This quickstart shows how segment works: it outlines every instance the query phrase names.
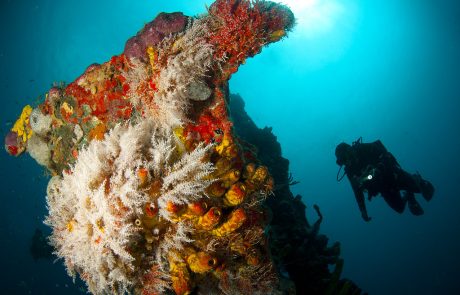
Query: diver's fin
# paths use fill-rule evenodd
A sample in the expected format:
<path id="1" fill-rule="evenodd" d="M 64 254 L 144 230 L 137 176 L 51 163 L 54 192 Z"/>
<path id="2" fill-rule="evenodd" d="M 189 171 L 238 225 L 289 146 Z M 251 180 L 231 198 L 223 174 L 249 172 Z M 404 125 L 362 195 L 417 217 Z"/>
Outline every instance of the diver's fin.
<path id="1" fill-rule="evenodd" d="M 413 176 L 422 194 L 422 195 L 426 201 L 430 201 L 432 199 L 435 190 L 433 185 L 428 181 L 423 179 L 419 173 L 417 171 Z"/>
<path id="2" fill-rule="evenodd" d="M 430 201 L 432 198 L 434 194 L 434 187 L 431 183 L 431 182 L 424 180 L 422 180 L 421 183 L 420 188 L 421 186 L 422 195 L 426 201 Z"/>
<path id="3" fill-rule="evenodd" d="M 406 193 L 406 196 L 408 204 L 409 209 L 412 214 L 416 216 L 419 216 L 424 214 L 424 210 L 423 209 L 418 202 L 417 202 L 413 193 Z"/>

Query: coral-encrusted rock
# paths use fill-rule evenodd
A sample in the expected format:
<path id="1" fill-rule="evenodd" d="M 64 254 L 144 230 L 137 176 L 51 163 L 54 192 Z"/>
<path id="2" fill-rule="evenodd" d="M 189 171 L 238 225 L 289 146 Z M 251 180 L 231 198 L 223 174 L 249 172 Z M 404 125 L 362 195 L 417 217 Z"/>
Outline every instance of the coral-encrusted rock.
<path id="1" fill-rule="evenodd" d="M 293 26 L 293 19 L 283 5 L 245 0 L 219 0 L 210 8 L 211 14 L 192 19 L 180 13 L 160 14 L 126 44 L 125 52 L 100 65 L 92 65 L 72 83 L 52 88 L 37 108 L 26 106 L 6 142 L 10 148 L 14 146 L 14 139 L 51 172 L 53 177 L 49 185 L 47 201 L 49 210 L 47 221 L 53 230 L 51 239 L 58 255 L 63 259 L 70 274 L 78 274 L 87 284 L 90 291 L 97 294 L 132 292 L 146 294 L 157 294 L 168 288 L 178 294 L 200 293 L 253 294 L 269 294 L 279 289 L 277 272 L 271 260 L 265 235 L 267 212 L 261 205 L 274 188 L 273 180 L 266 167 L 253 163 L 256 159 L 245 153 L 234 134 L 228 112 L 228 79 L 247 58 L 260 51 L 262 47 L 281 38 Z"/>

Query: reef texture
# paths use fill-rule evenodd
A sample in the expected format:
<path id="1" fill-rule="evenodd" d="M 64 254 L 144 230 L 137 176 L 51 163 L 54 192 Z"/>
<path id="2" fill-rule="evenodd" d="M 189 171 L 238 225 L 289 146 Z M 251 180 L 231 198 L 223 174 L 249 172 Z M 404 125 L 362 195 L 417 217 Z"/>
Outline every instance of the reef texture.
<path id="1" fill-rule="evenodd" d="M 268 217 L 262 203 L 273 192 L 274 182 L 266 167 L 255 163 L 255 155 L 241 147 L 233 132 L 227 109 L 229 78 L 247 58 L 256 54 L 266 45 L 282 38 L 294 25 L 294 16 L 288 8 L 272 2 L 220 0 L 210 6 L 206 15 L 194 18 L 178 13 L 161 13 L 126 43 L 124 52 L 103 64 L 93 64 L 71 84 L 52 87 L 37 107 L 26 106 L 5 140 L 6 149 L 14 156 L 26 151 L 52 174 L 47 191 L 48 215 L 45 222 L 52 228 L 51 242 L 58 257 L 62 258 L 69 274 L 74 277 L 78 274 L 93 294 L 115 293 L 158 294 L 171 292 L 178 294 L 213 294 L 274 294 L 280 289 L 278 275 L 270 256 L 265 231 Z"/>
<path id="2" fill-rule="evenodd" d="M 303 206 L 299 199 L 272 197 L 274 189 L 289 194 L 289 179 L 277 176 L 275 164 L 264 152 L 257 153 L 257 148 L 236 136 L 228 109 L 229 96 L 228 80 L 247 59 L 260 52 L 263 46 L 282 39 L 294 24 L 294 16 L 287 7 L 272 2 L 243 0 L 218 0 L 208 8 L 208 13 L 199 17 L 189 17 L 179 13 L 161 13 L 126 43 L 124 52 L 105 63 L 92 65 L 72 83 L 51 88 L 40 105 L 34 107 L 27 105 L 5 139 L 5 147 L 10 154 L 17 156 L 26 151 L 52 174 L 47 191 L 48 216 L 45 221 L 52 229 L 50 240 L 57 256 L 63 259 L 69 275 L 81 277 L 93 294 L 279 294 L 289 292 L 289 280 L 283 277 L 283 268 L 294 281 L 299 294 L 311 289 L 302 287 L 301 276 L 313 276 L 323 290 L 332 280 L 327 265 L 337 263 L 338 247 L 327 248 L 327 238 L 317 234 L 320 224 L 310 227 L 306 221 Z M 265 204 L 280 206 L 287 211 L 270 214 Z M 287 169 L 286 162 L 278 153 L 282 172 Z M 275 189 L 274 179 L 265 164 L 280 181 Z M 271 214 L 273 227 L 266 231 Z"/>

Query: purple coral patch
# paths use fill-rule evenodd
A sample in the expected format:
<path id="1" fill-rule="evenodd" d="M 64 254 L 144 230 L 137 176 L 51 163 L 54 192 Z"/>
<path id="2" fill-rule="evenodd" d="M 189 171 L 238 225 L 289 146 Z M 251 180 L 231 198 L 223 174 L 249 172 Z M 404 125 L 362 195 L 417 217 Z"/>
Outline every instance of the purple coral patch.
<path id="1" fill-rule="evenodd" d="M 154 46 L 158 44 L 164 37 L 164 35 L 160 33 L 156 30 L 155 29 L 152 23 L 148 23 L 150 24 L 147 24 L 142 32 L 139 36 L 142 43 L 145 44 L 145 48 L 149 46 Z"/>
<path id="2" fill-rule="evenodd" d="M 130 58 L 137 58 L 143 60 L 145 59 L 145 50 L 146 48 L 144 43 L 140 40 L 138 36 L 133 36 L 126 42 L 124 52 L 125 55 Z"/>
<path id="3" fill-rule="evenodd" d="M 175 12 L 173 13 L 161 13 L 152 21 L 153 25 L 158 32 L 167 35 L 174 33 L 180 32 L 180 31 L 184 30 L 187 24 L 188 17 L 186 17 L 183 13 L 179 12 Z"/>
<path id="4" fill-rule="evenodd" d="M 16 156 L 19 152 L 19 148 L 17 132 L 9 131 L 5 138 L 5 147 L 9 154 Z"/>
<path id="5" fill-rule="evenodd" d="M 124 52 L 125 55 L 130 58 L 137 58 L 146 61 L 146 48 L 150 46 L 155 46 L 166 36 L 182 31 L 186 28 L 188 20 L 187 16 L 180 12 L 175 12 L 173 13 L 161 13 L 151 22 L 145 25 L 145 27 L 135 36 L 131 38 L 126 42 Z"/>
<path id="6" fill-rule="evenodd" d="M 10 146 L 16 146 L 17 144 L 17 133 L 12 131 L 11 131 L 6 135 L 5 140 L 5 145 Z"/>

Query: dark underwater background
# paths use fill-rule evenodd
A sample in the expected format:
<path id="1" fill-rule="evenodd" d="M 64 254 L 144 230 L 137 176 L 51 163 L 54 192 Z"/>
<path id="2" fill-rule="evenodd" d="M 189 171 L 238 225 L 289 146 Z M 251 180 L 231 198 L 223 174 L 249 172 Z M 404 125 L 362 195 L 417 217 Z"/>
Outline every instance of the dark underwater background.
<path id="1" fill-rule="evenodd" d="M 460 184 L 460 8 L 459 1 L 399 0 L 288 0 L 299 22 L 288 38 L 264 49 L 261 54 L 247 61 L 231 79 L 230 88 L 233 93 L 239 93 L 246 102 L 246 110 L 259 127 L 271 126 L 282 146 L 284 157 L 290 160 L 290 172 L 299 183 L 291 188 L 294 193 L 302 194 L 310 219 L 316 219 L 312 205 L 318 203 L 324 216 L 321 232 L 329 236 L 331 242 L 340 241 L 345 262 L 343 274 L 372 295 L 402 294 L 460 294 L 460 196 L 458 188 Z M 189 16 L 202 13 L 211 0 L 138 0 L 134 1 L 46 0 L 0 0 L 0 100 L 1 135 L 6 134 L 26 103 L 37 104 L 53 82 L 72 81 L 91 63 L 101 63 L 122 52 L 125 41 L 161 11 L 182 11 Z M 0 294 L 84 294 L 80 281 L 75 286 L 67 275 L 61 263 L 43 259 L 35 261 L 28 250 L 36 228 L 48 232 L 42 221 L 46 213 L 45 200 L 47 175 L 29 156 L 14 158 L 0 151 L 1 210 L 0 215 Z M 367 223 L 362 220 L 348 181 L 336 182 L 335 146 L 343 140 L 350 143 L 361 136 L 365 142 L 380 139 L 396 157 L 403 168 L 410 172 L 418 171 L 436 186 L 435 196 L 429 203 L 417 196 L 426 213 L 420 217 L 413 216 L 407 211 L 401 214 L 392 211 L 380 197 L 367 204 L 372 221 Z"/>

